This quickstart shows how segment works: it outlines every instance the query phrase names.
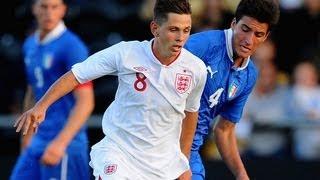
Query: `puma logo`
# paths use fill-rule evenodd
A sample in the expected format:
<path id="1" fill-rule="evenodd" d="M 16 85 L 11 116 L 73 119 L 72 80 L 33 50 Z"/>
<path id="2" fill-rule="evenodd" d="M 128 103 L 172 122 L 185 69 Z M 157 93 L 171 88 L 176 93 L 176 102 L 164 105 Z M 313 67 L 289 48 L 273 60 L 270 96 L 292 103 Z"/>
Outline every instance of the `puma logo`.
<path id="1" fill-rule="evenodd" d="M 207 70 L 210 74 L 210 78 L 212 78 L 214 74 L 218 72 L 216 69 L 216 71 L 212 71 L 211 67 L 209 66 L 207 66 Z"/>

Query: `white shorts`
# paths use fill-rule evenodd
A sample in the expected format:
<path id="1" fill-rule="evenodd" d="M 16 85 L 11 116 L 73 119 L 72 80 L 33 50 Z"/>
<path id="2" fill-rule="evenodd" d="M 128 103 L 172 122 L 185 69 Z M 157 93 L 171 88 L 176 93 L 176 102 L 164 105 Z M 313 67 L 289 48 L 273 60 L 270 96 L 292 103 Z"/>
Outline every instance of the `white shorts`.
<path id="1" fill-rule="evenodd" d="M 89 164 L 93 169 L 93 174 L 96 180 L 132 180 L 132 179 L 136 180 L 140 180 L 145 179 L 140 175 L 136 172 L 139 172 L 124 153 L 116 144 L 112 143 L 106 143 L 102 140 L 92 147 L 90 154 L 91 160 Z"/>

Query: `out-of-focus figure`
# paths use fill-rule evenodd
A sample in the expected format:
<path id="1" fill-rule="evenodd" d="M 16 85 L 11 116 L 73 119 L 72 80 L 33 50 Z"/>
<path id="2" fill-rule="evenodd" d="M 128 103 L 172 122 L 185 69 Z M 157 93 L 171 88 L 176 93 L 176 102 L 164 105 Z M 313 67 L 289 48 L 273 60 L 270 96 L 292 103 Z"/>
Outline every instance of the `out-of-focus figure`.
<path id="1" fill-rule="evenodd" d="M 314 64 L 308 61 L 305 61 L 300 63 L 295 67 L 294 72 L 294 82 L 292 90 L 292 94 L 291 111 L 292 119 L 295 120 L 295 124 L 296 124 L 293 135 L 294 150 L 294 154 L 297 159 L 306 160 L 312 160 L 320 158 L 320 90 L 318 73 L 316 68 Z"/>

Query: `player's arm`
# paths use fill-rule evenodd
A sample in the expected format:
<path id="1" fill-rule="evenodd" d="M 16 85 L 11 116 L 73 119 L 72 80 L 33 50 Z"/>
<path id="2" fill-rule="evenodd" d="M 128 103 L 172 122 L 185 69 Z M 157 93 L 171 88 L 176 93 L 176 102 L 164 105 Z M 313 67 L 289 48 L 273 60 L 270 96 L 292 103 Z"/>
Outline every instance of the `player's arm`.
<path id="1" fill-rule="evenodd" d="M 16 128 L 16 132 L 20 132 L 21 129 L 23 129 L 23 136 L 27 133 L 29 129 L 32 129 L 32 131 L 36 131 L 40 123 L 44 120 L 46 111 L 48 107 L 61 97 L 72 91 L 79 83 L 76 79 L 74 75 L 71 71 L 69 71 L 62 76 L 54 83 L 51 86 L 40 100 L 36 103 L 34 107 L 29 110 L 21 115 L 17 120 L 14 125 L 17 129 Z"/>
<path id="2" fill-rule="evenodd" d="M 74 106 L 69 115 L 69 117 L 67 123 L 64 128 L 59 134 L 56 140 L 58 140 L 64 145 L 68 145 L 80 128 L 84 125 L 86 121 L 89 117 L 93 110 L 94 106 L 94 94 L 93 89 L 91 84 L 74 89 L 73 94 L 74 94 L 76 101 L 75 106 Z"/>
<path id="3" fill-rule="evenodd" d="M 23 104 L 23 112 L 29 109 L 35 104 L 33 91 L 31 86 L 29 85 L 28 84 L 24 99 Z M 28 146 L 32 137 L 34 133 L 31 129 L 25 134 L 27 135 L 21 136 L 21 141 L 20 148 L 21 152 Z"/>
<path id="4" fill-rule="evenodd" d="M 219 151 L 222 158 L 236 178 L 238 180 L 248 180 L 249 178 L 246 171 L 238 150 L 236 137 L 235 132 L 235 124 L 228 120 L 222 117 L 221 116 L 215 127 L 214 128 L 214 135 L 216 143 L 217 146 Z"/>
<path id="5" fill-rule="evenodd" d="M 198 112 L 189 112 L 185 111 L 186 116 L 183 121 L 182 124 L 182 130 L 180 140 L 180 144 L 182 153 L 184 153 L 189 160 L 191 148 L 195 132 L 197 124 L 198 116 Z"/>
<path id="6" fill-rule="evenodd" d="M 58 135 L 49 145 L 46 149 L 44 154 L 41 159 L 44 164 L 50 165 L 54 165 L 60 162 L 64 154 L 67 147 L 78 131 L 84 125 L 86 121 L 89 117 L 93 110 L 94 106 L 94 97 L 93 88 L 90 82 L 89 85 L 81 86 L 76 88 L 73 92 L 76 99 L 76 103 L 69 115 L 68 121 L 62 130 Z"/>
<path id="7" fill-rule="evenodd" d="M 186 116 L 182 122 L 182 129 L 180 139 L 180 144 L 182 153 L 189 159 L 190 157 L 190 153 L 194 135 L 196 130 L 197 123 L 198 117 L 198 112 L 191 112 L 185 111 Z M 187 180 L 191 179 L 191 172 L 190 170 L 185 172 L 177 179 L 182 180 Z"/>

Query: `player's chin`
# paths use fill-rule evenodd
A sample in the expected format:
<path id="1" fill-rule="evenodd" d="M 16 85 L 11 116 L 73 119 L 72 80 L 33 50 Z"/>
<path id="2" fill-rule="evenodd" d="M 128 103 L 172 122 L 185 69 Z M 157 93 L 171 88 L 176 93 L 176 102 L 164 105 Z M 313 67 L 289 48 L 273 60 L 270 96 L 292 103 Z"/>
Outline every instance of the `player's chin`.
<path id="1" fill-rule="evenodd" d="M 175 57 L 179 55 L 181 51 L 171 51 L 171 56 Z"/>
<path id="2" fill-rule="evenodd" d="M 54 24 L 50 23 L 45 24 L 43 25 L 43 29 L 48 30 L 46 31 L 50 31 L 54 29 L 55 28 Z"/>
<path id="3" fill-rule="evenodd" d="M 171 51 L 172 54 L 179 54 L 180 53 L 182 48 L 180 47 L 174 47 L 176 48 L 172 48 Z"/>
<path id="4" fill-rule="evenodd" d="M 247 51 L 249 52 L 242 52 L 238 53 L 238 56 L 245 59 L 249 57 L 251 55 L 251 51 Z"/>
<path id="5" fill-rule="evenodd" d="M 47 21 L 43 21 L 42 24 L 43 28 L 48 29 L 52 29 L 56 27 L 59 22 L 51 20 L 45 20 Z"/>

